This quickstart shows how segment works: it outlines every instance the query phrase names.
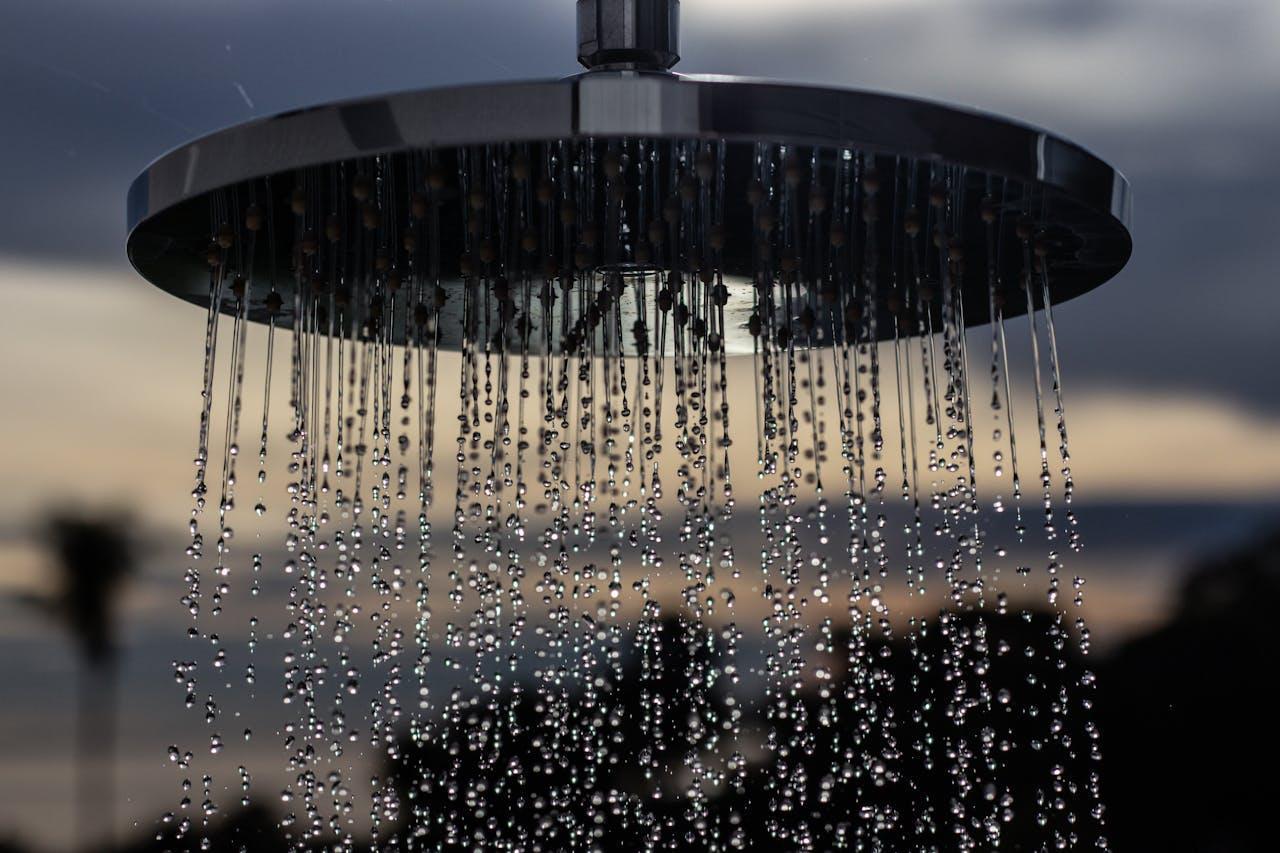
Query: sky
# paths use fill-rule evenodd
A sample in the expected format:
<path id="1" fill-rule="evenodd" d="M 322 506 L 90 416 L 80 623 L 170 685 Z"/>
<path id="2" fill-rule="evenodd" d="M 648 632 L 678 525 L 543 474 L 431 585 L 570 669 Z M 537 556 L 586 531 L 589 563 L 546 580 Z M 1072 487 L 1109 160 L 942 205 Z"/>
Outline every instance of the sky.
<path id="1" fill-rule="evenodd" d="M 152 159 L 188 139 L 233 123 L 323 101 L 434 85 L 574 74 L 573 4 L 565 0 L 231 0 L 210 4 L 117 0 L 111 4 L 49 0 L 7 9 L 0 35 L 0 81 L 6 119 L 0 132 L 0 296 L 0 400 L 0 652 L 0 832 L 55 848 L 70 842 L 72 654 L 57 630 L 16 600 L 47 585 L 49 566 L 30 533 L 52 506 L 128 507 L 149 543 L 143 574 L 128 592 L 123 765 L 131 799 L 119 809 L 122 832 L 149 826 L 176 790 L 163 751 L 181 725 L 153 709 L 178 698 L 164 670 L 178 643 L 181 546 L 199 397 L 201 312 L 150 287 L 130 270 L 124 252 L 124 199 L 129 183 Z M 1055 310 L 1070 410 L 1081 518 L 1090 542 L 1080 568 L 1089 577 L 1096 636 L 1103 647 L 1159 620 L 1178 576 L 1195 558 L 1239 541 L 1280 519 L 1280 339 L 1280 239 L 1280 4 L 1264 0 L 792 0 L 684 0 L 680 72 L 738 74 L 899 92 L 976 107 L 1041 125 L 1094 151 L 1127 175 L 1134 193 L 1134 260 L 1113 282 Z"/>

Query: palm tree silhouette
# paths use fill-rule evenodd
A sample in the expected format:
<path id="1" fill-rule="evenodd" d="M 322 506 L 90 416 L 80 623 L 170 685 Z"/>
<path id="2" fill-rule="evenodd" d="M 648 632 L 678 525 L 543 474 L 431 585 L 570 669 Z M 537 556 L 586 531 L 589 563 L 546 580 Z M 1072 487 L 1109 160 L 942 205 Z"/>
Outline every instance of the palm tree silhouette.
<path id="1" fill-rule="evenodd" d="M 81 660 L 77 691 L 77 839 L 82 850 L 92 845 L 95 827 L 100 830 L 99 841 L 109 847 L 113 815 L 117 650 L 115 635 L 118 597 L 129 574 L 134 570 L 133 545 L 124 531 L 129 528 L 124 518 L 96 517 L 65 514 L 53 516 L 42 535 L 57 564 L 57 583 L 51 594 L 39 602 L 44 610 L 63 624 L 76 646 Z"/>

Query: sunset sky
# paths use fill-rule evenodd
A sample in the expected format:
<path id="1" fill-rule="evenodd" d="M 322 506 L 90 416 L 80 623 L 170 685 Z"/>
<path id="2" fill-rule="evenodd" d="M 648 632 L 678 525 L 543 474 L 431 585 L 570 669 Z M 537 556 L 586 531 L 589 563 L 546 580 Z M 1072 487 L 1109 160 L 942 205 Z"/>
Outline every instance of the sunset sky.
<path id="1" fill-rule="evenodd" d="M 129 268 L 124 252 L 124 199 L 129 182 L 153 158 L 188 139 L 231 123 L 328 100 L 429 85 L 574 74 L 573 5 L 569 0 L 347 0 L 229 0 L 219 3 L 46 1 L 7 8 L 0 43 L 5 119 L 0 125 L 0 365 L 0 802 L 0 834 L 55 848 L 70 844 L 74 656 L 63 635 L 22 599 L 46 588 L 50 565 L 34 534 L 50 509 L 128 509 L 146 546 L 144 571 L 128 591 L 121 743 L 120 835 L 144 832 L 178 795 L 164 749 L 190 728 L 166 666 L 182 645 L 182 550 L 198 413 L 204 313 L 147 285 Z M 1280 333 L 1280 49 L 1280 5 L 1270 0 L 1019 0 L 683 0 L 682 73 L 729 73 L 886 90 L 970 105 L 1044 126 L 1091 149 L 1126 174 L 1135 192 L 1134 259 L 1115 281 L 1054 311 L 1063 360 L 1079 511 L 1087 545 L 1073 569 L 1089 578 L 1089 613 L 1100 650 L 1160 621 L 1180 574 L 1201 557 L 1280 524 Z M 1025 339 L 1026 323 L 1014 322 L 1009 335 Z M 260 359 L 263 337 L 255 332 L 250 345 Z"/>

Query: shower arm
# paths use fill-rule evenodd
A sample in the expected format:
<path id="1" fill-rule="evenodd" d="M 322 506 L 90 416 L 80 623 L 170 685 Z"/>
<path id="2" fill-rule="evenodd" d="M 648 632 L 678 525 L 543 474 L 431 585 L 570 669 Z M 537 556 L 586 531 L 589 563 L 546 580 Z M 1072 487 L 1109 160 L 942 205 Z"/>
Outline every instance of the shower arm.
<path id="1" fill-rule="evenodd" d="M 604 70 L 667 73 L 679 60 L 678 35 L 679 0 L 577 0 L 578 60 L 589 71 Z"/>

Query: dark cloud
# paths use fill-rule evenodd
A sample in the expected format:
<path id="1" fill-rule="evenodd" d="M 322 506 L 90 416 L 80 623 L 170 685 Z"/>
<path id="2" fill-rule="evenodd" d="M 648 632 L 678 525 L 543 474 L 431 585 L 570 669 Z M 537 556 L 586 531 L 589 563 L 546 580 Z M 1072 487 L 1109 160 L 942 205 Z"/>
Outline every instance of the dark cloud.
<path id="1" fill-rule="evenodd" d="M 5 81 L 7 113 L 22 120 L 9 122 L 0 138 L 0 174 L 8 197 L 23 200 L 0 211 L 0 255 L 33 256 L 85 263 L 123 264 L 124 200 L 130 181 L 154 158 L 191 138 L 229 124 L 314 103 L 391 90 L 504 77 L 551 76 L 572 72 L 571 6 L 563 16 L 547 17 L 545 4 L 513 4 L 489 0 L 457 5 L 446 13 L 428 4 L 348 4 L 284 0 L 266 4 L 235 3 L 212 6 L 76 3 L 72 9 L 25 5 L 7 11 L 5 33 L 0 38 L 0 78 Z"/>
<path id="2" fill-rule="evenodd" d="M 987 5 L 998 7 L 1003 20 L 1021 27 L 1037 29 L 1051 27 L 1070 32 L 1104 27 L 1112 24 L 1122 12 L 1118 5 L 1110 0 L 1002 0 Z"/>

